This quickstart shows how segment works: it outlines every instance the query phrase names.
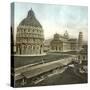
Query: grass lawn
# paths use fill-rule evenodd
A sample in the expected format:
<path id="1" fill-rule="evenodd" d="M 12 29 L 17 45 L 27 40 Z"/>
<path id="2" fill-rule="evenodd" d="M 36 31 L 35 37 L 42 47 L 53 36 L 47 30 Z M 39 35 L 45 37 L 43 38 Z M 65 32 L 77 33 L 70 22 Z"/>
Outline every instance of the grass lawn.
<path id="1" fill-rule="evenodd" d="M 65 55 L 55 54 L 56 55 L 52 54 L 46 54 L 48 55 L 40 56 L 14 56 L 14 64 L 15 68 L 18 67 L 30 64 L 37 63 L 42 63 L 42 59 L 44 62 L 48 62 L 57 60 L 69 57 L 69 55 Z M 12 58 L 12 60 L 13 60 L 13 59 Z"/>

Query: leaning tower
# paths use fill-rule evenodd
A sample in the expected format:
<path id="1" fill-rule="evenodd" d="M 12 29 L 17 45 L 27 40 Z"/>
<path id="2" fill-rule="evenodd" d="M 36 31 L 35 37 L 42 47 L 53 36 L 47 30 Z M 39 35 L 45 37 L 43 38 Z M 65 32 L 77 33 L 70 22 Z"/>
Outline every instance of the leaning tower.
<path id="1" fill-rule="evenodd" d="M 83 33 L 81 32 L 79 32 L 78 41 L 78 48 L 80 51 L 83 45 Z"/>

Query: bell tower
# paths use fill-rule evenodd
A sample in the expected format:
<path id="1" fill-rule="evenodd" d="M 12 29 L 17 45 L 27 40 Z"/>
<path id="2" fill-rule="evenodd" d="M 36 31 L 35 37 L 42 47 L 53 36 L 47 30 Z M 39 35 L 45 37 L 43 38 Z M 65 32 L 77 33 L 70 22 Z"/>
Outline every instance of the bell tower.
<path id="1" fill-rule="evenodd" d="M 78 41 L 78 48 L 80 51 L 83 45 L 83 33 L 81 32 L 79 32 Z"/>

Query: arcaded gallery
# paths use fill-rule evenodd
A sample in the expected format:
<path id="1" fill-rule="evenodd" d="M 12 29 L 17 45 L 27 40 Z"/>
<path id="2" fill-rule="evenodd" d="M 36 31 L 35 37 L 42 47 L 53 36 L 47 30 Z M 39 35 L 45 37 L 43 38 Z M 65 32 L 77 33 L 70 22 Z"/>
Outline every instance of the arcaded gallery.
<path id="1" fill-rule="evenodd" d="M 43 52 L 43 42 L 44 40 L 43 29 L 41 25 L 37 19 L 36 18 L 33 10 L 31 9 L 28 13 L 27 17 L 22 20 L 20 24 L 19 24 L 17 28 L 16 41 L 16 53 L 19 54 L 42 54 Z"/>

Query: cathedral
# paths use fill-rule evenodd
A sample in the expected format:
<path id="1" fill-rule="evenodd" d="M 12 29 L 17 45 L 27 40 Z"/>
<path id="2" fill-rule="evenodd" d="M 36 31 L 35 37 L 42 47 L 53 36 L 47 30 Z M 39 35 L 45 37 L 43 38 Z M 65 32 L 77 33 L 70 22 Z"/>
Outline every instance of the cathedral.
<path id="1" fill-rule="evenodd" d="M 45 47 L 44 43 L 45 39 L 44 41 L 44 35 L 43 28 L 39 21 L 37 19 L 33 10 L 32 11 L 32 7 L 31 10 L 29 10 L 27 15 L 26 18 L 23 19 L 20 23 L 17 28 L 16 39 L 16 54 L 23 55 L 32 55 L 43 54 L 45 50 L 45 48 L 47 48 L 47 46 Z M 54 34 L 54 36 L 50 43 L 48 47 L 48 51 L 53 52 L 61 52 L 72 51 L 76 51 L 82 48 L 83 42 L 83 33 L 81 32 L 79 32 L 78 39 L 76 38 L 70 38 L 68 32 L 66 31 L 63 35 L 57 34 L 59 33 Z"/>
<path id="2" fill-rule="evenodd" d="M 83 36 L 82 32 L 79 32 L 79 36 L 77 40 L 77 38 L 70 38 L 68 32 L 67 31 L 63 34 L 65 35 L 60 35 L 56 33 L 56 35 L 55 33 L 53 39 L 50 43 L 50 51 L 53 52 L 62 52 L 73 51 L 77 51 L 77 50 L 82 48 L 83 44 Z"/>
<path id="3" fill-rule="evenodd" d="M 26 17 L 26 18 L 23 19 L 20 23 L 17 28 L 16 39 L 16 54 L 18 54 L 22 55 L 23 53 L 23 55 L 28 54 L 26 55 L 38 54 L 42 54 L 43 52 L 43 45 L 44 47 L 43 43 L 44 39 L 43 29 L 41 25 L 37 19 L 36 19 L 34 11 L 31 9 L 32 10 L 28 11 L 28 13 Z"/>

